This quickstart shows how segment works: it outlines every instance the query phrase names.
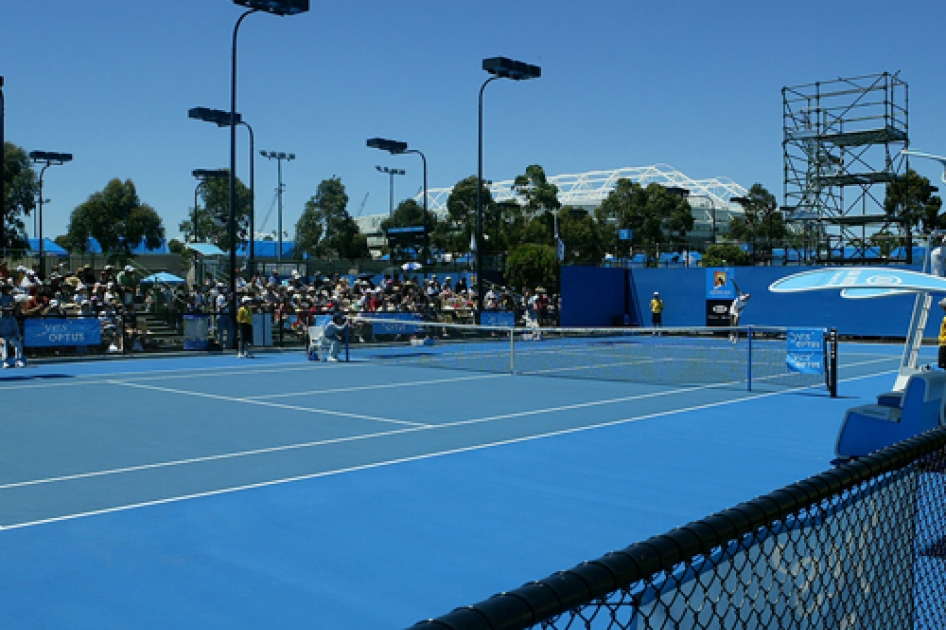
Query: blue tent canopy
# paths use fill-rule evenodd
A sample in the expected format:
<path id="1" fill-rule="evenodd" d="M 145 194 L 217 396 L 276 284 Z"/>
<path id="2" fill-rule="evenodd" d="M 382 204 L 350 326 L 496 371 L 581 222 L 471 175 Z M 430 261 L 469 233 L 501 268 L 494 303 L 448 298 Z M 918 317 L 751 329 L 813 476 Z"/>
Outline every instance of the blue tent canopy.
<path id="1" fill-rule="evenodd" d="M 145 277 L 140 282 L 140 284 L 154 284 L 154 283 L 170 285 L 178 285 L 185 284 L 185 280 L 173 274 L 166 272 L 158 272 Z"/>
<path id="2" fill-rule="evenodd" d="M 48 238 L 43 238 L 43 251 L 44 255 L 50 255 L 60 257 L 69 257 L 69 252 Z M 29 250 L 31 254 L 38 254 L 40 242 L 38 238 L 27 239 Z"/>
<path id="3" fill-rule="evenodd" d="M 146 238 L 142 238 L 141 242 L 130 249 L 131 253 L 136 255 L 143 254 L 169 254 L 170 250 L 166 239 L 162 239 L 158 247 L 152 249 L 147 246 Z M 100 254 L 104 253 L 101 245 L 94 237 L 89 237 L 86 242 L 85 252 L 91 254 Z"/>

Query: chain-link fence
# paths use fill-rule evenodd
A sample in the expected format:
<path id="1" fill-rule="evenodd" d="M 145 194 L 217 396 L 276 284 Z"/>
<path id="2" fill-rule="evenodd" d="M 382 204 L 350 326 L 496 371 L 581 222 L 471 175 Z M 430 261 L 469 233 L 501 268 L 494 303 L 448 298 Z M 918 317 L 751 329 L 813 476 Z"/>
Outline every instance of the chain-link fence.
<path id="1" fill-rule="evenodd" d="M 617 629 L 917 629 L 930 630 L 946 628 L 946 427 L 942 427 L 696 522 L 476 604 L 415 625 L 414 630 Z"/>

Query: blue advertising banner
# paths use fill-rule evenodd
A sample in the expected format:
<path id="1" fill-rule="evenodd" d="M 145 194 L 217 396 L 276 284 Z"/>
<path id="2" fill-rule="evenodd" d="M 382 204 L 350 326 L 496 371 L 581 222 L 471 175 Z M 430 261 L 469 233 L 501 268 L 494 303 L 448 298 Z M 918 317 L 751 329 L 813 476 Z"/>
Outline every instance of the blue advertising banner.
<path id="1" fill-rule="evenodd" d="M 97 345 L 101 343 L 101 327 L 97 318 L 29 318 L 24 321 L 24 347 L 44 347 Z"/>
<path id="2" fill-rule="evenodd" d="M 862 297 L 870 297 L 870 290 L 877 290 L 878 294 L 885 293 L 878 290 L 892 289 L 901 292 L 917 291 L 946 292 L 946 279 L 928 274 L 905 269 L 882 267 L 846 267 L 818 269 L 790 275 L 780 279 L 770 285 L 770 291 L 777 293 L 799 292 L 832 289 L 856 289 L 855 295 Z"/>
<path id="3" fill-rule="evenodd" d="M 824 356 L 824 330 L 815 328 L 792 328 L 787 331 L 786 346 L 786 365 L 789 371 L 806 374 L 821 374 L 825 373 Z"/>
<path id="4" fill-rule="evenodd" d="M 410 323 L 421 320 L 421 315 L 416 313 L 401 313 L 373 312 L 364 314 L 374 319 L 379 319 L 390 320 L 390 323 L 373 322 L 373 331 L 375 335 L 384 335 L 415 334 L 417 331 L 417 326 Z"/>
<path id="5" fill-rule="evenodd" d="M 183 328 L 184 338 L 184 350 L 207 350 L 209 347 L 209 330 L 210 318 L 208 314 L 184 314 Z"/>
<path id="6" fill-rule="evenodd" d="M 735 299 L 735 288 L 732 281 L 734 278 L 734 268 L 706 268 L 706 294 L 705 296 L 707 300 L 730 300 Z"/>
<path id="7" fill-rule="evenodd" d="M 515 315 L 513 312 L 499 311 L 483 311 L 481 318 L 481 325 L 486 326 L 509 327 L 515 327 Z"/>

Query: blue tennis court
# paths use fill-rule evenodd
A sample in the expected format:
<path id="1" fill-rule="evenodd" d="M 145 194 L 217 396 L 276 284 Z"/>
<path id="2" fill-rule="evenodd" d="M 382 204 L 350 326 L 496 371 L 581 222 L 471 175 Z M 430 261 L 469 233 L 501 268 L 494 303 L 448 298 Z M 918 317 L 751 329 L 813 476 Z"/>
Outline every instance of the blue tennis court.
<path id="1" fill-rule="evenodd" d="M 401 628 L 621 547 L 829 468 L 838 427 L 847 408 L 868 402 L 891 387 L 900 356 L 900 346 L 841 344 L 838 399 L 823 387 L 760 392 L 715 385 L 664 385 L 474 372 L 363 362 L 329 364 L 306 361 L 302 354 L 261 354 L 249 362 L 221 356 L 41 364 L 0 373 L 0 527 L 0 610 L 7 627 L 129 628 L 284 627 Z"/>

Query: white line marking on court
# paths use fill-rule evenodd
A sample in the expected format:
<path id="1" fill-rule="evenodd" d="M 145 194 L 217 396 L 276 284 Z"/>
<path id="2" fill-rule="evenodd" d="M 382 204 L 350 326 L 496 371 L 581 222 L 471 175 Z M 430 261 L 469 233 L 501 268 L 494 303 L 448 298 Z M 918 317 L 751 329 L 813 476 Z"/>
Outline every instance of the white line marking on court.
<path id="1" fill-rule="evenodd" d="M 385 423 L 416 427 L 426 427 L 437 426 L 413 422 L 345 412 L 321 409 L 315 409 L 279 403 L 260 401 L 251 399 L 230 397 L 214 394 L 176 389 L 115 380 L 110 382 L 116 385 L 164 392 L 181 395 L 233 402 L 298 411 L 307 413 L 331 415 L 350 418 L 374 421 Z"/>
<path id="2" fill-rule="evenodd" d="M 400 383 L 390 383 L 348 387 L 323 390 L 312 390 L 296 392 L 250 396 L 243 398 L 247 400 L 259 400 L 277 398 L 302 396 L 328 394 L 343 393 L 358 391 L 407 387 L 422 385 L 438 384 L 500 378 L 510 378 L 512 374 L 484 374 L 480 375 L 442 379 L 434 379 L 422 381 L 415 381 Z"/>
<path id="3" fill-rule="evenodd" d="M 366 365 L 355 362 L 344 362 L 335 364 L 296 366 L 281 368 L 276 367 L 266 368 L 220 366 L 211 368 L 183 368 L 179 370 L 162 370 L 143 372 L 131 372 L 107 373 L 72 376 L 70 381 L 48 382 L 25 384 L 20 383 L 8 386 L 0 385 L 0 390 L 7 389 L 34 389 L 52 387 L 67 387 L 84 386 L 100 384 L 113 384 L 116 379 L 132 379 L 139 381 L 165 380 L 179 378 L 191 379 L 196 378 L 212 378 L 262 374 L 266 373 L 329 369 L 356 369 Z M 160 376 L 148 376 L 154 374 L 160 374 Z"/>
<path id="4" fill-rule="evenodd" d="M 800 388 L 779 392 L 772 392 L 748 396 L 744 398 L 708 403 L 685 408 L 652 413 L 641 416 L 618 419 L 594 424 L 459 448 L 361 465 L 341 469 L 279 479 L 149 501 L 28 522 L 4 526 L 0 526 L 0 531 L 30 527 L 166 504 L 233 493 L 248 490 L 378 468 L 497 447 L 637 422 L 649 419 L 668 416 L 776 396 L 810 388 Z"/>

